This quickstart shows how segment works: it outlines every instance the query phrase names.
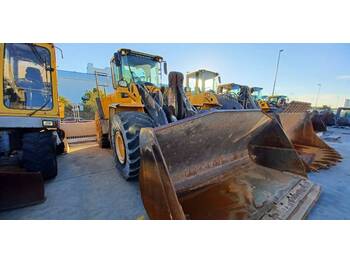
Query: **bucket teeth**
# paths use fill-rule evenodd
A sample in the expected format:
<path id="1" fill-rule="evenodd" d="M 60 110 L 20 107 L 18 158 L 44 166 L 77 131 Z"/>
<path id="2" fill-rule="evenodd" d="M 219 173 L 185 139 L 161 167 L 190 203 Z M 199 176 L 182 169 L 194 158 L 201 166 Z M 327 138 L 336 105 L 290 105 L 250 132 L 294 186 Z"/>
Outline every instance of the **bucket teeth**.
<path id="1" fill-rule="evenodd" d="M 280 113 L 279 116 L 280 122 L 286 134 L 293 144 L 298 153 L 304 161 L 307 169 L 314 171 L 318 169 L 326 169 L 331 167 L 335 165 L 342 160 L 342 156 L 334 149 L 327 144 L 320 138 L 316 134 L 314 131 L 310 117 L 310 116 L 307 112 L 293 113 Z"/>

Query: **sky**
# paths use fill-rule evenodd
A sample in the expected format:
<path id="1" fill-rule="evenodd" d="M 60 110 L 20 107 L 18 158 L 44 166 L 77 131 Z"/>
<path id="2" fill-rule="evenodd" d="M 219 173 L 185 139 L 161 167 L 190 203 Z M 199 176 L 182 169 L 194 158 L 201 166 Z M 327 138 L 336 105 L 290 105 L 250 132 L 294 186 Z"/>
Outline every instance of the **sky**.
<path id="1" fill-rule="evenodd" d="M 86 72 L 87 63 L 93 63 L 94 67 L 103 68 L 109 66 L 109 62 L 115 51 L 121 48 L 126 48 L 162 56 L 168 63 L 168 72 L 173 71 L 187 72 L 205 68 L 220 73 L 222 83 L 234 82 L 243 85 L 263 87 L 263 94 L 270 95 L 272 92 L 278 53 L 280 49 L 284 50 L 281 54 L 275 93 L 289 96 L 291 100 L 307 101 L 315 104 L 319 87 L 321 83 L 318 106 L 327 105 L 334 107 L 343 106 L 345 98 L 350 98 L 350 44 L 120 44 L 55 44 L 64 51 L 62 60 L 58 51 L 57 58 L 58 69 L 82 72 Z"/>

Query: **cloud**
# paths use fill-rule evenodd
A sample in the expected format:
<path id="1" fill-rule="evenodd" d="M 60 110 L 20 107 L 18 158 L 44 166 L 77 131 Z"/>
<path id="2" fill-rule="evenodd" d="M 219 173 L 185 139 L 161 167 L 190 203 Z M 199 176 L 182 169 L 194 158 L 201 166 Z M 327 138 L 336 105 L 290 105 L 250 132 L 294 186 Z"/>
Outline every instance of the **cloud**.
<path id="1" fill-rule="evenodd" d="M 336 77 L 338 80 L 350 80 L 350 75 L 340 75 Z"/>

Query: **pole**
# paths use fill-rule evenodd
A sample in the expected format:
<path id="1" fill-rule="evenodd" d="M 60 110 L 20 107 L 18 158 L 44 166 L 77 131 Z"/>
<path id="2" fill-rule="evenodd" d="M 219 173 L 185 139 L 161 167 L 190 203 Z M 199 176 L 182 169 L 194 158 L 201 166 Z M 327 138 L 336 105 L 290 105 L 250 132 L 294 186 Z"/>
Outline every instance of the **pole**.
<path id="1" fill-rule="evenodd" d="M 317 109 L 318 104 L 319 94 L 320 94 L 321 84 L 318 84 L 319 88 L 318 87 L 318 92 L 316 98 L 315 106 Z"/>
<path id="2" fill-rule="evenodd" d="M 278 55 L 278 57 L 277 62 L 275 75 L 273 87 L 272 96 L 274 96 L 275 92 L 275 88 L 277 77 L 279 66 L 280 56 L 281 52 L 285 51 L 282 49 L 280 49 Z"/>

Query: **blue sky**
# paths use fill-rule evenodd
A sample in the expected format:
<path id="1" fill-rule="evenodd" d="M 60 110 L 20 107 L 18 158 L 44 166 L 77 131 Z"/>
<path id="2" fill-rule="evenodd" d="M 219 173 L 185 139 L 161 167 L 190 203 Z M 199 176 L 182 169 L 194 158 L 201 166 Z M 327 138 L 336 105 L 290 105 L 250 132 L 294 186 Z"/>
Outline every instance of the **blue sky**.
<path id="1" fill-rule="evenodd" d="M 96 67 L 107 67 L 114 51 L 122 47 L 150 53 L 160 55 L 168 62 L 168 71 L 179 71 L 184 73 L 202 68 L 206 68 L 220 73 L 223 83 L 232 82 L 265 88 L 263 94 L 271 94 L 276 66 L 276 62 L 279 49 L 284 49 L 281 58 L 275 93 L 287 95 L 292 99 L 315 103 L 319 82 L 321 86 L 321 90 L 318 105 L 325 104 L 333 106 L 339 106 L 343 104 L 345 98 L 350 98 L 350 44 L 55 44 L 63 49 L 64 57 L 63 61 L 58 53 L 58 69 L 85 72 L 87 63 L 91 62 Z"/>

